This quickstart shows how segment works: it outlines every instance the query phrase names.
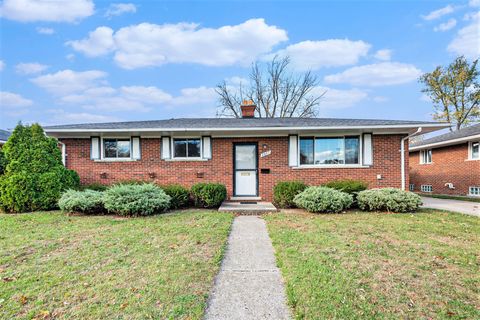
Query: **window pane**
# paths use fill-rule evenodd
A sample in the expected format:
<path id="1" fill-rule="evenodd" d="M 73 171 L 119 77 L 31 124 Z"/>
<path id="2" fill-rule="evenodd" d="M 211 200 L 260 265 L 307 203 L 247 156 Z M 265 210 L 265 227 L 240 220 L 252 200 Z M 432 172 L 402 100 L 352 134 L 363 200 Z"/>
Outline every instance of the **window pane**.
<path id="1" fill-rule="evenodd" d="M 178 139 L 174 140 L 174 157 L 185 157 L 187 156 L 186 149 L 186 140 L 176 140 Z"/>
<path id="2" fill-rule="evenodd" d="M 475 159 L 479 159 L 480 157 L 480 143 L 472 143 L 472 158 Z"/>
<path id="3" fill-rule="evenodd" d="M 104 139 L 104 157 L 107 158 L 116 158 L 117 156 L 117 143 L 115 139 Z"/>
<path id="4" fill-rule="evenodd" d="M 130 140 L 117 140 L 117 156 L 120 158 L 129 158 L 130 156 Z"/>
<path id="5" fill-rule="evenodd" d="M 431 163 L 432 161 L 432 150 L 427 150 L 427 163 Z"/>
<path id="6" fill-rule="evenodd" d="M 359 137 L 346 137 L 345 140 L 345 163 L 348 164 L 358 164 L 359 162 Z"/>
<path id="7" fill-rule="evenodd" d="M 313 158 L 313 153 L 314 145 L 313 138 L 300 138 L 300 164 L 312 164 L 314 163 Z"/>
<path id="8" fill-rule="evenodd" d="M 315 141 L 315 164 L 344 164 L 344 138 L 316 138 Z"/>
<path id="9" fill-rule="evenodd" d="M 188 139 L 188 157 L 200 157 L 200 139 Z"/>

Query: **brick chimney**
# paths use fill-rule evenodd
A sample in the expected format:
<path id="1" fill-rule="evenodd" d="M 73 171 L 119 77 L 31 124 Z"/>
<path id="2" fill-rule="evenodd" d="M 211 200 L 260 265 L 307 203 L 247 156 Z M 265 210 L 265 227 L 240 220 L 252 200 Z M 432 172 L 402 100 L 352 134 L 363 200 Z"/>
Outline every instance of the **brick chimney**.
<path id="1" fill-rule="evenodd" d="M 242 118 L 254 118 L 255 116 L 255 112 L 256 106 L 252 100 L 243 100 L 242 105 L 240 106 L 242 114 Z"/>

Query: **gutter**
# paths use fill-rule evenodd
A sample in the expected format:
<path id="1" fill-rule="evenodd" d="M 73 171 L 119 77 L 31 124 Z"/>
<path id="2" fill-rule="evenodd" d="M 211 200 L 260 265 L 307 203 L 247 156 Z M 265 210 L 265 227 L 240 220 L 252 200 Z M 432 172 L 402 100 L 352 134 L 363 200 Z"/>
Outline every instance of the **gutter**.
<path id="1" fill-rule="evenodd" d="M 402 190 L 406 190 L 405 165 L 405 141 L 414 136 L 421 133 L 423 129 L 422 127 L 418 127 L 417 131 L 401 139 L 401 186 Z"/>

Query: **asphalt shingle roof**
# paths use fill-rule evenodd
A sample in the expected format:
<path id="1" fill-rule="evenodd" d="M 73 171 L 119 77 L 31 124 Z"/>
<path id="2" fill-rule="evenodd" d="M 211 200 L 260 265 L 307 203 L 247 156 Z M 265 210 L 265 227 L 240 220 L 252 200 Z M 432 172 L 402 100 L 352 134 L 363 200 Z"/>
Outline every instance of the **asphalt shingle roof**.
<path id="1" fill-rule="evenodd" d="M 463 138 L 480 134 L 480 123 L 470 126 L 466 127 L 456 131 L 451 132 L 434 137 L 421 141 L 416 142 L 410 145 L 410 147 L 419 147 L 436 143 L 449 142 L 447 141 Z"/>
<path id="2" fill-rule="evenodd" d="M 0 129 L 0 140 L 2 141 L 6 141 L 9 137 L 12 134 L 8 131 Z"/>
<path id="3" fill-rule="evenodd" d="M 231 128 L 278 127 L 337 127 L 360 126 L 379 126 L 402 125 L 439 124 L 436 122 L 414 121 L 394 120 L 362 119 L 347 119 L 325 118 L 181 118 L 177 119 L 142 121 L 99 123 L 77 124 L 46 126 L 45 130 L 66 129 L 128 129 L 162 129 L 185 128 L 197 128 L 202 129 L 219 128 L 223 128 L 227 129 Z"/>

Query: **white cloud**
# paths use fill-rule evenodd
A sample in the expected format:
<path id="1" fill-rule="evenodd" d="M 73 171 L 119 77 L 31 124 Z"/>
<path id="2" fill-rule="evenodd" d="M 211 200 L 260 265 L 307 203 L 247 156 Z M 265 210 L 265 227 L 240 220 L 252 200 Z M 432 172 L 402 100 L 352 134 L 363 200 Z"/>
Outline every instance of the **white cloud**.
<path id="1" fill-rule="evenodd" d="M 113 30 L 108 27 L 102 26 L 93 31 L 89 33 L 89 35 L 86 39 L 74 41 L 69 41 L 65 43 L 70 46 L 75 50 L 81 52 L 87 56 L 91 57 L 100 56 L 108 53 L 113 51 L 115 47 L 113 36 Z"/>
<path id="2" fill-rule="evenodd" d="M 383 96 L 376 96 L 372 98 L 373 101 L 377 103 L 382 103 L 390 100 L 388 99 L 390 98 Z"/>
<path id="3" fill-rule="evenodd" d="M 117 117 L 109 115 L 102 115 L 90 113 L 82 112 L 76 113 L 68 112 L 62 109 L 50 109 L 46 111 L 53 115 L 52 123 L 56 124 L 77 123 L 81 123 L 104 122 L 112 122 L 122 120 Z"/>
<path id="4" fill-rule="evenodd" d="M 173 98 L 171 104 L 176 106 L 189 105 L 213 104 L 217 98 L 217 94 L 214 88 L 207 87 L 201 86 L 203 87 L 191 88 L 185 88 L 180 91 L 180 95 Z"/>
<path id="5" fill-rule="evenodd" d="M 68 42 L 74 49 L 92 56 L 108 53 L 112 48 L 112 42 L 115 47 L 115 60 L 117 64 L 126 69 L 132 69 L 150 66 L 158 66 L 169 63 L 193 63 L 211 66 L 225 66 L 239 64 L 248 64 L 259 56 L 268 52 L 277 44 L 288 39 L 286 31 L 273 26 L 267 25 L 263 19 L 252 19 L 233 26 L 223 26 L 217 29 L 209 28 L 201 28 L 196 24 L 181 23 L 177 24 L 165 24 L 161 25 L 145 23 L 122 28 L 113 34 L 113 39 L 109 39 L 109 28 L 103 27 L 102 31 L 98 32 L 99 28 L 89 35 L 87 39 Z"/>
<path id="6" fill-rule="evenodd" d="M 469 2 L 469 6 L 474 7 L 476 7 L 480 6 L 480 0 L 470 0 Z"/>
<path id="7" fill-rule="evenodd" d="M 172 100 L 172 96 L 171 95 L 156 87 L 152 86 L 147 87 L 143 86 L 124 86 L 119 89 L 125 97 L 129 99 L 140 101 L 147 103 L 159 104 L 168 102 Z"/>
<path id="8" fill-rule="evenodd" d="M 90 0 L 70 0 L 66 1 L 50 0 L 45 1 L 31 0 L 4 0 L 0 5 L 0 16 L 12 20 L 23 22 L 43 21 L 58 22 L 74 22 L 90 16 L 94 13 L 94 3 Z"/>
<path id="9" fill-rule="evenodd" d="M 365 100 L 368 96 L 367 92 L 361 90 L 356 88 L 345 90 L 334 89 L 329 87 L 317 86 L 312 91 L 313 94 L 322 94 L 324 91 L 325 93 L 320 101 L 320 108 L 327 108 L 332 109 L 347 108 L 352 106 L 363 100 Z"/>
<path id="10" fill-rule="evenodd" d="M 105 14 L 105 16 L 111 18 L 109 17 L 117 16 L 121 15 L 125 13 L 135 13 L 136 11 L 136 6 L 132 3 L 116 3 L 110 5 Z"/>
<path id="11" fill-rule="evenodd" d="M 437 19 L 441 17 L 451 13 L 454 12 L 455 8 L 451 5 L 447 5 L 447 6 L 431 12 L 426 15 L 423 15 L 421 16 L 423 19 L 428 21 Z"/>
<path id="12" fill-rule="evenodd" d="M 451 29 L 455 27 L 457 23 L 456 19 L 452 18 L 446 22 L 442 23 L 435 27 L 434 26 L 434 31 L 436 32 L 441 31 L 441 32 L 450 30 Z"/>
<path id="13" fill-rule="evenodd" d="M 377 63 L 350 68 L 340 73 L 329 75 L 324 78 L 326 83 L 347 83 L 358 86 L 381 86 L 402 84 L 416 80 L 421 75 L 421 71 L 414 66 L 415 65 L 393 62 L 383 62 L 381 63 Z"/>
<path id="14" fill-rule="evenodd" d="M 3 71 L 4 67 L 5 69 L 5 64 L 3 60 L 0 60 L 0 71 Z"/>
<path id="15" fill-rule="evenodd" d="M 267 55 L 264 59 L 270 59 L 275 55 L 287 55 L 291 58 L 292 66 L 298 70 L 315 70 L 324 67 L 329 67 L 342 66 L 356 64 L 360 58 L 367 55 L 371 45 L 363 41 L 353 41 L 346 39 L 330 39 L 321 41 L 305 41 L 290 45 L 284 49 L 280 50 L 273 54 Z"/>
<path id="16" fill-rule="evenodd" d="M 392 51 L 393 50 L 387 49 L 383 49 L 376 51 L 376 53 L 374 55 L 375 58 L 379 60 L 385 61 L 389 61 L 391 59 Z"/>
<path id="17" fill-rule="evenodd" d="M 0 91 L 0 104 L 2 107 L 11 108 L 22 108 L 30 106 L 34 103 L 30 100 L 25 98 L 18 94 L 13 93 L 4 91 Z"/>
<path id="18" fill-rule="evenodd" d="M 17 73 L 25 75 L 34 74 L 40 73 L 48 68 L 48 66 L 43 64 L 37 63 L 18 63 L 15 68 Z"/>
<path id="19" fill-rule="evenodd" d="M 458 31 L 455 37 L 449 44 L 447 48 L 448 51 L 457 55 L 463 55 L 468 58 L 473 60 L 480 57 L 480 20 L 478 14 L 473 21 L 468 25 Z"/>
<path id="20" fill-rule="evenodd" d="M 36 29 L 37 33 L 41 34 L 50 35 L 54 34 L 55 32 L 56 31 L 52 28 L 44 27 L 37 27 Z"/>
<path id="21" fill-rule="evenodd" d="M 56 73 L 44 75 L 31 79 L 33 83 L 55 95 L 64 95 L 75 92 L 89 89 L 90 88 L 98 86 L 107 75 L 105 72 L 94 70 L 79 72 L 68 70 L 63 70 Z"/>

